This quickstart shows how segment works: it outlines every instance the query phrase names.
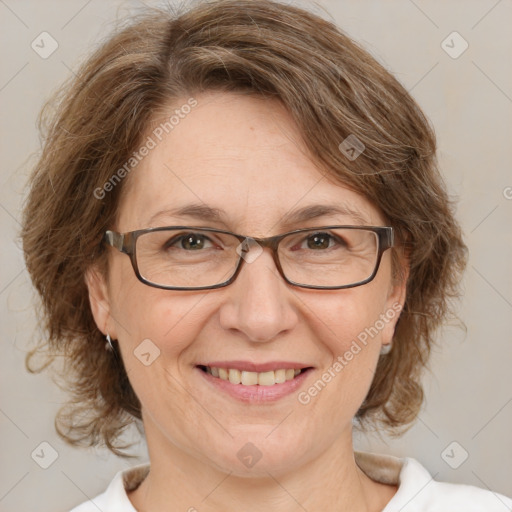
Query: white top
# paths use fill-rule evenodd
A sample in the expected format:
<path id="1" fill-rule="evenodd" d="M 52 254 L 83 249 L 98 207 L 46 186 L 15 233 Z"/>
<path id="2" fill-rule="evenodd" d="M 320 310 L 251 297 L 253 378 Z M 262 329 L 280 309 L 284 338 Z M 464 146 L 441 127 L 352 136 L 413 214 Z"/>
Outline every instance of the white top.
<path id="1" fill-rule="evenodd" d="M 411 458 L 400 458 L 363 452 L 355 452 L 355 461 L 368 477 L 381 483 L 398 485 L 398 490 L 382 512 L 512 512 L 512 500 L 500 494 L 472 486 L 437 482 L 419 462 Z M 70 512 L 136 512 L 125 491 L 136 489 L 149 472 L 149 464 L 143 464 L 117 473 L 105 492 L 75 508 Z"/>

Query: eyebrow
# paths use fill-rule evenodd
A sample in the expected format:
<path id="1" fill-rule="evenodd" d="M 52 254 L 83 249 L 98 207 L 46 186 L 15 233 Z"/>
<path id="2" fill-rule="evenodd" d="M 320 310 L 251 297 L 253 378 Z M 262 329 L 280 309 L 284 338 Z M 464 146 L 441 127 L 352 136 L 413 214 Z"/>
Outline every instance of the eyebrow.
<path id="1" fill-rule="evenodd" d="M 352 218 L 357 224 L 363 225 L 367 225 L 371 224 L 368 217 L 362 212 L 347 205 L 326 205 L 316 204 L 318 205 L 313 205 L 289 212 L 282 218 L 281 223 L 286 226 L 293 224 L 296 224 L 317 218 L 330 215 L 341 215 Z"/>
<path id="2" fill-rule="evenodd" d="M 149 224 L 160 217 L 165 217 L 169 216 L 174 217 L 188 217 L 200 220 L 206 220 L 220 223 L 224 223 L 223 220 L 225 216 L 225 212 L 220 209 L 208 206 L 204 204 L 190 204 L 179 207 L 160 211 L 156 213 L 149 219 Z"/>
<path id="3" fill-rule="evenodd" d="M 349 217 L 359 225 L 371 225 L 369 218 L 362 212 L 347 205 L 330 205 L 316 204 L 289 212 L 283 216 L 279 222 L 280 225 L 287 227 L 298 224 L 328 215 L 341 215 Z M 221 209 L 198 203 L 199 204 L 188 204 L 180 207 L 163 210 L 156 213 L 149 219 L 150 223 L 161 217 L 187 217 L 199 220 L 220 223 L 227 226 L 226 217 L 226 212 Z"/>

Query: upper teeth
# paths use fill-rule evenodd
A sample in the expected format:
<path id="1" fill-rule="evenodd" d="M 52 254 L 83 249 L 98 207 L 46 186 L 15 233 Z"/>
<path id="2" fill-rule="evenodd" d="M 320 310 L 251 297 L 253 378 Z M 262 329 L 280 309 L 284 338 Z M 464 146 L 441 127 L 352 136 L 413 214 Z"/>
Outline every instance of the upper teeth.
<path id="1" fill-rule="evenodd" d="M 225 380 L 229 380 L 232 384 L 253 385 L 259 384 L 260 385 L 269 386 L 291 380 L 302 371 L 299 369 L 281 369 L 273 371 L 259 372 L 241 371 L 237 369 L 229 369 L 206 366 L 206 371 L 213 376 Z"/>

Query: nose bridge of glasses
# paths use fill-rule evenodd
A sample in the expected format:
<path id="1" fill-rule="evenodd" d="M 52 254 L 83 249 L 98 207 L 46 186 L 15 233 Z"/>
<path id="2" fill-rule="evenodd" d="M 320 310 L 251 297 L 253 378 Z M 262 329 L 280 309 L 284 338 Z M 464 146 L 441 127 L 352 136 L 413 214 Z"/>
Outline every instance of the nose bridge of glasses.
<path id="1" fill-rule="evenodd" d="M 279 272 L 281 273 L 281 266 L 278 258 L 277 249 L 282 236 L 276 236 L 264 238 L 252 237 L 246 236 L 239 245 L 237 249 L 240 259 L 248 263 L 252 263 L 263 253 L 264 249 L 270 249 L 271 256 Z"/>
<path id="2" fill-rule="evenodd" d="M 243 252 L 247 252 L 252 249 L 262 248 L 267 248 L 273 251 L 277 250 L 279 242 L 282 236 L 275 236 L 264 238 L 246 236 L 241 243 L 242 249 Z"/>

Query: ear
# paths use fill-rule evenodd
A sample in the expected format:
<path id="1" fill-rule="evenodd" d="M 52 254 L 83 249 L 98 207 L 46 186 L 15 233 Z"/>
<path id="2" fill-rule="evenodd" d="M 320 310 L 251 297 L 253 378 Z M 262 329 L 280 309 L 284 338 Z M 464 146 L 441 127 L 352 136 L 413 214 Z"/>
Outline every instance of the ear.
<path id="1" fill-rule="evenodd" d="M 92 266 L 86 271 L 85 280 L 89 294 L 89 300 L 92 313 L 99 330 L 105 335 L 108 333 L 113 339 L 117 339 L 116 323 L 112 321 L 110 300 L 107 283 L 104 275 L 96 266 Z"/>
<path id="2" fill-rule="evenodd" d="M 381 337 L 382 341 L 382 345 L 391 345 L 397 323 L 404 306 L 406 298 L 406 292 L 410 269 L 409 259 L 402 255 L 398 257 L 400 267 L 398 275 L 393 277 L 385 304 L 385 310 L 383 313 L 385 324 Z"/>

